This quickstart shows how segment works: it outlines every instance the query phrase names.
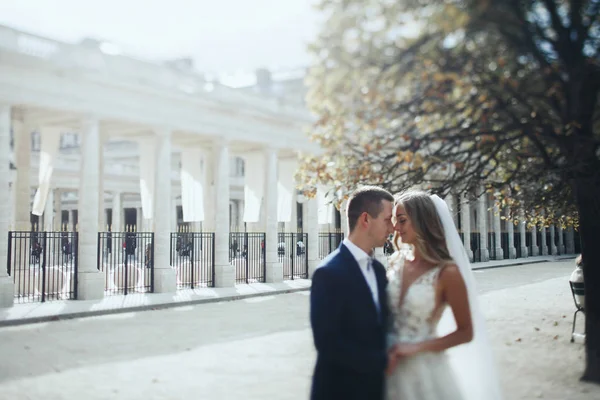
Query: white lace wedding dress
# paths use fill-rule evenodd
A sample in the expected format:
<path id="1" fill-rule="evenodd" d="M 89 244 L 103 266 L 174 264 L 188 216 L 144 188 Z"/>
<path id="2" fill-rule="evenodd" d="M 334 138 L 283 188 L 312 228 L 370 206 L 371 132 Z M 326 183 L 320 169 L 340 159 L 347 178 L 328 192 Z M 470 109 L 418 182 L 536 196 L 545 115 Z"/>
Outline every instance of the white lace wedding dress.
<path id="1" fill-rule="evenodd" d="M 390 328 L 388 332 L 388 346 L 398 343 L 413 343 L 422 342 L 436 337 L 436 328 L 443 310 L 436 310 L 436 286 L 441 267 L 433 268 L 417 278 L 406 290 L 406 294 L 401 300 L 401 292 L 404 261 L 392 256 L 390 260 L 390 267 L 388 271 L 388 298 L 390 303 L 391 321 Z M 412 357 L 400 361 L 396 369 L 386 380 L 386 400 L 459 400 L 463 399 L 446 354 L 442 353 L 420 353 Z"/>

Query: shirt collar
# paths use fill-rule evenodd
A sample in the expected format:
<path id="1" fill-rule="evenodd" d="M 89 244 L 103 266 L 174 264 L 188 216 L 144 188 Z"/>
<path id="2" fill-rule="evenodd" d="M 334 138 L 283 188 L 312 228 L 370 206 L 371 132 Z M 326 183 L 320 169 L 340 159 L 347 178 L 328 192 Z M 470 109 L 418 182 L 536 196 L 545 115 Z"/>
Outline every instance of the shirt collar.
<path id="1" fill-rule="evenodd" d="M 356 260 L 361 268 L 365 267 L 366 268 L 368 260 L 371 258 L 365 251 L 360 248 L 347 238 L 345 238 L 343 243 L 348 249 Z"/>

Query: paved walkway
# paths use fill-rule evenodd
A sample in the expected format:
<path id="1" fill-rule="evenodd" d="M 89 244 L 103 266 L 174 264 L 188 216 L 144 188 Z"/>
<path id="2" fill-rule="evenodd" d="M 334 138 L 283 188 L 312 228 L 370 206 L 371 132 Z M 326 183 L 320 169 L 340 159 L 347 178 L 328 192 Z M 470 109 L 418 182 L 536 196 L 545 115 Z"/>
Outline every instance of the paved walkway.
<path id="1" fill-rule="evenodd" d="M 157 293 L 108 296 L 100 300 L 68 300 L 39 303 L 15 304 L 12 308 L 0 309 L 0 326 L 5 326 L 62 319 L 145 310 L 221 301 L 227 301 L 276 294 L 281 294 L 310 289 L 311 281 L 302 279 L 273 284 L 258 283 L 243 285 L 237 285 L 233 288 L 198 288 L 163 294 Z M 564 258 L 571 259 L 575 256 L 556 257 L 552 256 L 542 256 L 523 259 L 509 260 L 498 260 L 473 264 L 473 270 L 480 270 L 510 266 L 549 262 Z"/>
<path id="2" fill-rule="evenodd" d="M 284 400 L 307 399 L 315 356 L 308 317 L 308 290 L 289 294 L 257 297 L 230 302 L 219 302 L 144 312 L 135 312 L 0 328 L 0 352 L 4 360 L 0 365 L 0 400 L 96 400 L 234 399 L 255 400 L 271 399 Z M 506 400 L 529 400 L 533 399 L 578 400 L 600 399 L 600 386 L 579 383 L 584 363 L 582 343 L 569 343 L 573 305 L 567 282 L 573 267 L 572 259 L 563 262 L 541 263 L 517 267 L 480 270 L 476 275 L 481 301 L 497 360 Z M 578 329 L 584 327 L 582 317 Z"/>

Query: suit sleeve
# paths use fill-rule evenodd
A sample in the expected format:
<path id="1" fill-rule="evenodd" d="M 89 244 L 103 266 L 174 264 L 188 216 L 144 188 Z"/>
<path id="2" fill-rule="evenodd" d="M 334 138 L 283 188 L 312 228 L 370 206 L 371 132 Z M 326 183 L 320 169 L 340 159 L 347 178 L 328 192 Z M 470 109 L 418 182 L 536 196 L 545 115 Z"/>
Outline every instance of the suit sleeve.
<path id="1" fill-rule="evenodd" d="M 339 286 L 340 282 L 335 280 L 335 274 L 326 268 L 320 268 L 315 271 L 312 281 L 310 300 L 310 316 L 315 345 L 320 357 L 338 365 L 363 373 L 379 373 L 385 369 L 387 362 L 387 356 L 385 352 L 370 350 L 354 344 L 344 339 L 341 334 L 342 297 L 339 293 Z"/>

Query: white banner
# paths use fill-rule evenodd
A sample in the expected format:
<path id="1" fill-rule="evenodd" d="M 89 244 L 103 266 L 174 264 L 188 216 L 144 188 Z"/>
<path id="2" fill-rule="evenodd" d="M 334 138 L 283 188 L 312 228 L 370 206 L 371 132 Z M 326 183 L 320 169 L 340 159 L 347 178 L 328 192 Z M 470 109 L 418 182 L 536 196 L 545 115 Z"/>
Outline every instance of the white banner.
<path id="1" fill-rule="evenodd" d="M 318 224 L 327 224 L 334 223 L 334 206 L 332 202 L 333 194 L 327 194 L 328 191 L 326 187 L 322 186 L 317 186 L 317 196 L 316 196 L 318 207 Z"/>
<path id="2" fill-rule="evenodd" d="M 41 146 L 38 179 L 38 188 L 36 191 L 33 202 L 32 213 L 39 216 L 43 215 L 50 188 L 52 174 L 58 152 L 59 152 L 61 133 L 61 128 L 41 128 L 40 133 Z M 28 136 L 26 140 L 29 140 L 29 134 Z"/>
<path id="3" fill-rule="evenodd" d="M 182 193 L 181 198 L 182 203 L 183 219 L 184 222 L 199 222 L 204 221 L 204 190 L 203 185 L 204 179 L 202 166 L 203 152 L 199 149 L 181 150 L 181 189 Z"/>
<path id="4" fill-rule="evenodd" d="M 264 153 L 258 152 L 259 153 L 249 154 L 244 156 L 245 161 L 245 165 L 244 210 L 244 217 L 243 221 L 249 223 L 255 223 L 260 222 L 260 217 L 261 205 L 264 193 L 265 183 L 265 177 L 266 173 L 265 168 L 265 157 Z"/>
<path id="5" fill-rule="evenodd" d="M 149 137 L 138 142 L 139 155 L 140 183 L 140 193 L 142 209 L 142 214 L 144 219 L 153 219 L 154 201 L 155 166 L 156 154 L 156 145 L 154 137 Z M 170 168 L 170 166 L 160 166 L 163 168 Z M 161 211 L 166 212 L 166 210 Z"/>
<path id="6" fill-rule="evenodd" d="M 295 190 L 295 182 L 294 177 L 298 164 L 297 160 L 294 159 L 290 160 L 279 160 L 278 190 L 277 217 L 278 222 L 284 222 L 286 223 L 291 222 L 293 214 L 293 208 L 296 202 Z"/>

